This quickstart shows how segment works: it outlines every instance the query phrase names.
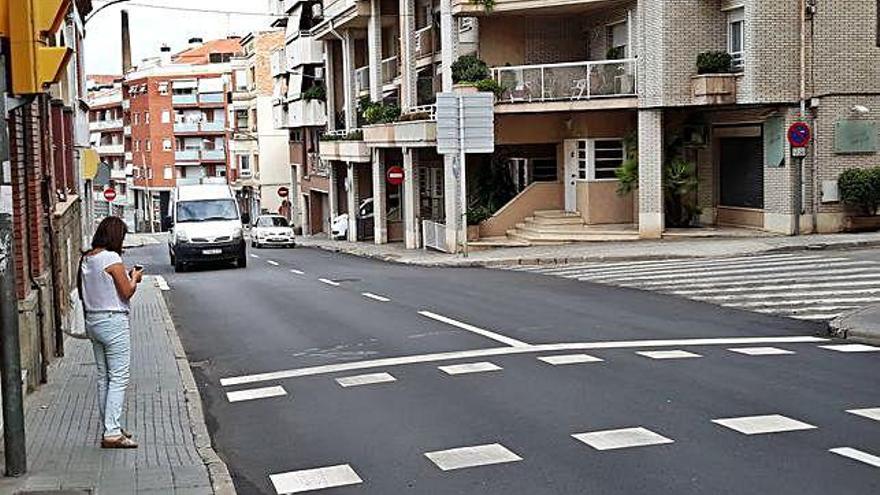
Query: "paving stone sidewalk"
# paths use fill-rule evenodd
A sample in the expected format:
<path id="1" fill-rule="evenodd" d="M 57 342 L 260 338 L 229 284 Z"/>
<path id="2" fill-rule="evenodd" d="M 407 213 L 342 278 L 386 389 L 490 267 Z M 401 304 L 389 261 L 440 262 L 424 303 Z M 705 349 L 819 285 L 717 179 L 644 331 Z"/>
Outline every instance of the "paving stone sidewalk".
<path id="1" fill-rule="evenodd" d="M 102 430 L 96 406 L 95 366 L 90 342 L 68 338 L 65 345 L 66 355 L 51 366 L 49 382 L 26 399 L 26 427 L 29 471 L 27 476 L 19 479 L 0 479 L 0 494 L 34 491 L 65 490 L 103 495 L 148 494 L 202 495 L 235 493 L 227 468 L 211 448 L 196 386 L 163 298 L 153 278 L 149 276 L 142 285 L 132 304 L 132 372 L 124 416 L 124 426 L 133 432 L 141 447 L 135 450 L 101 450 L 98 445 Z"/>
<path id="2" fill-rule="evenodd" d="M 362 242 L 335 241 L 320 237 L 305 237 L 296 239 L 300 245 L 399 263 L 427 266 L 486 266 L 560 264 L 591 261 L 617 260 L 622 261 L 679 258 L 719 257 L 815 249 L 847 249 L 863 247 L 880 246 L 880 233 L 807 235 L 803 236 L 769 236 L 758 232 L 755 237 L 709 238 L 693 238 L 612 242 L 577 243 L 557 246 L 542 246 L 503 248 L 472 252 L 468 257 L 418 249 L 406 251 L 400 243 L 380 245 Z"/>

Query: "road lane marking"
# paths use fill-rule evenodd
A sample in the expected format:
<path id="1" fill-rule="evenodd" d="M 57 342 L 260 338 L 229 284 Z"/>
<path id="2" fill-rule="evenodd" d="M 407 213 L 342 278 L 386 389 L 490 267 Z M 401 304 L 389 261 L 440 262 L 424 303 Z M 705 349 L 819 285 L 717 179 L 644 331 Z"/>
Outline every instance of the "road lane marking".
<path id="1" fill-rule="evenodd" d="M 630 428 L 573 434 L 572 437 L 595 449 L 600 451 L 674 443 L 674 441 L 664 436 L 642 427 Z"/>
<path id="2" fill-rule="evenodd" d="M 880 347 L 871 346 L 862 344 L 841 344 L 837 345 L 823 345 L 818 347 L 830 350 L 847 353 L 873 352 L 880 351 Z"/>
<path id="3" fill-rule="evenodd" d="M 880 457 L 875 456 L 857 449 L 849 447 L 842 447 L 838 448 L 833 448 L 828 451 L 860 462 L 876 467 L 880 467 Z"/>
<path id="4" fill-rule="evenodd" d="M 169 291 L 170 287 L 167 282 L 165 278 L 161 275 L 157 275 L 155 278 L 155 283 L 158 288 L 162 291 Z"/>
<path id="5" fill-rule="evenodd" d="M 324 278 L 319 278 L 318 280 L 323 283 L 331 286 L 338 287 L 340 284 L 334 281 Z"/>
<path id="6" fill-rule="evenodd" d="M 335 381 L 344 388 L 375 384 L 392 382 L 397 381 L 395 377 L 388 373 L 383 372 L 381 373 L 366 374 L 346 377 L 337 378 Z"/>
<path id="7" fill-rule="evenodd" d="M 794 351 L 787 350 L 774 347 L 747 347 L 743 348 L 731 348 L 727 350 L 741 354 L 752 356 L 781 355 L 786 355 L 795 354 Z"/>
<path id="8" fill-rule="evenodd" d="M 367 298 L 377 301 L 382 302 L 389 302 L 390 300 L 389 298 L 371 293 L 367 292 L 363 292 L 362 295 Z"/>
<path id="9" fill-rule="evenodd" d="M 304 275 L 304 272 L 300 270 L 296 269 L 290 269 L 289 272 L 295 274 L 300 275 Z"/>
<path id="10" fill-rule="evenodd" d="M 880 407 L 875 408 L 859 409 L 846 410 L 846 412 L 863 417 L 877 421 L 880 421 Z"/>
<path id="11" fill-rule="evenodd" d="M 471 363 L 443 366 L 439 366 L 438 369 L 450 375 L 456 375 L 488 372 L 499 371 L 503 369 L 491 362 L 478 362 L 476 363 Z"/>
<path id="12" fill-rule="evenodd" d="M 702 357 L 701 355 L 682 350 L 664 350 L 662 351 L 637 351 L 636 354 L 653 359 L 659 360 L 670 359 L 674 359 L 697 358 Z"/>
<path id="13" fill-rule="evenodd" d="M 230 386 L 351 371 L 455 360 L 530 353 L 540 353 L 610 349 L 621 349 L 657 347 L 704 346 L 721 346 L 771 344 L 822 343 L 829 339 L 811 336 L 784 336 L 786 337 L 718 338 L 664 340 L 614 341 L 546 344 L 517 347 L 501 347 L 403 356 L 299 368 L 222 378 L 220 382 L 222 386 Z"/>
<path id="14" fill-rule="evenodd" d="M 477 334 L 514 347 L 529 347 L 527 343 L 487 330 L 450 318 L 428 311 L 423 310 L 418 313 L 425 317 L 463 329 L 472 333 Z"/>
<path id="15" fill-rule="evenodd" d="M 749 435 L 763 434 L 785 432 L 815 429 L 818 427 L 781 415 L 770 415 L 717 419 L 713 419 L 712 422 L 744 434 Z"/>
<path id="16" fill-rule="evenodd" d="M 331 466 L 269 475 L 270 479 L 278 495 L 288 494 L 353 485 L 362 483 L 363 481 L 349 464 Z"/>
<path id="17" fill-rule="evenodd" d="M 430 452 L 423 454 L 443 471 L 448 471 L 467 468 L 522 461 L 522 458 L 502 445 L 496 443 L 491 444 L 457 448 L 440 451 Z"/>
<path id="18" fill-rule="evenodd" d="M 279 266 L 279 263 L 275 261 L 271 260 L 267 260 L 266 262 L 271 265 L 275 266 Z"/>
<path id="19" fill-rule="evenodd" d="M 587 354 L 570 354 L 568 355 L 564 355 L 546 356 L 538 357 L 539 360 L 554 366 L 587 363 L 601 362 L 604 360 Z"/>
<path id="20" fill-rule="evenodd" d="M 288 395 L 286 391 L 282 386 L 274 386 L 268 387 L 230 392 L 227 393 L 227 398 L 229 402 L 236 402 L 268 398 Z"/>
<path id="21" fill-rule="evenodd" d="M 255 254 L 253 254 L 249 255 L 253 258 L 259 259 L 260 258 L 259 256 Z"/>

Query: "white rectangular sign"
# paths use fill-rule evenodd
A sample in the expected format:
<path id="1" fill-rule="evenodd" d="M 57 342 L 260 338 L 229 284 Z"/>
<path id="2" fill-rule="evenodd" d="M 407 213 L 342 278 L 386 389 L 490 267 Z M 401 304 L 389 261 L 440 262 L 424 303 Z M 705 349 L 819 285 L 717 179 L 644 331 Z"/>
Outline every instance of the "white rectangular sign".
<path id="1" fill-rule="evenodd" d="M 469 94 L 441 93 L 437 95 L 437 140 L 438 154 L 454 154 L 460 152 L 461 137 L 459 133 L 463 128 L 465 153 L 494 153 L 494 95 L 485 92 Z M 462 120 L 459 111 L 462 106 L 464 110 Z"/>

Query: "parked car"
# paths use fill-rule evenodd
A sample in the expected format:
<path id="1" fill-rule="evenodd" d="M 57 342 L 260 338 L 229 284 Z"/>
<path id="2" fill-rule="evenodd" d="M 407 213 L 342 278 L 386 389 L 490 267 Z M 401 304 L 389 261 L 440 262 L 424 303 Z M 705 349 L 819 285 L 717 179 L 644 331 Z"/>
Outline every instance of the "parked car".
<path id="1" fill-rule="evenodd" d="M 349 216 L 347 213 L 338 216 L 332 219 L 331 226 L 331 239 L 346 239 L 348 234 L 349 222 Z"/>
<path id="2" fill-rule="evenodd" d="M 251 230 L 251 246 L 257 248 L 268 246 L 295 247 L 294 232 L 286 218 L 278 215 L 261 215 L 256 219 Z"/>
<path id="3" fill-rule="evenodd" d="M 241 214 L 232 189 L 226 184 L 194 184 L 177 186 L 173 191 L 166 222 L 171 226 L 168 244 L 170 260 L 176 271 L 182 271 L 193 263 L 213 261 L 234 261 L 240 269 L 246 267 L 247 261 Z"/>

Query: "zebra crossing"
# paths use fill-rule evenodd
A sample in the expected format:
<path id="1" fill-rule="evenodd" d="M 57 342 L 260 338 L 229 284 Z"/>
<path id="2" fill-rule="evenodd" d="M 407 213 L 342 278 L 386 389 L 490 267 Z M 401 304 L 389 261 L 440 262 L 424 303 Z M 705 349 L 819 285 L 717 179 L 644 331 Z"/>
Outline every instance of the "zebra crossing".
<path id="1" fill-rule="evenodd" d="M 635 261 L 607 263 L 592 262 L 552 266 L 522 266 L 509 269 L 598 283 L 660 292 L 723 306 L 811 321 L 829 321 L 846 312 L 871 304 L 880 302 L 880 262 L 852 259 L 844 256 L 796 253 L 779 253 L 762 255 L 704 259 Z"/>

